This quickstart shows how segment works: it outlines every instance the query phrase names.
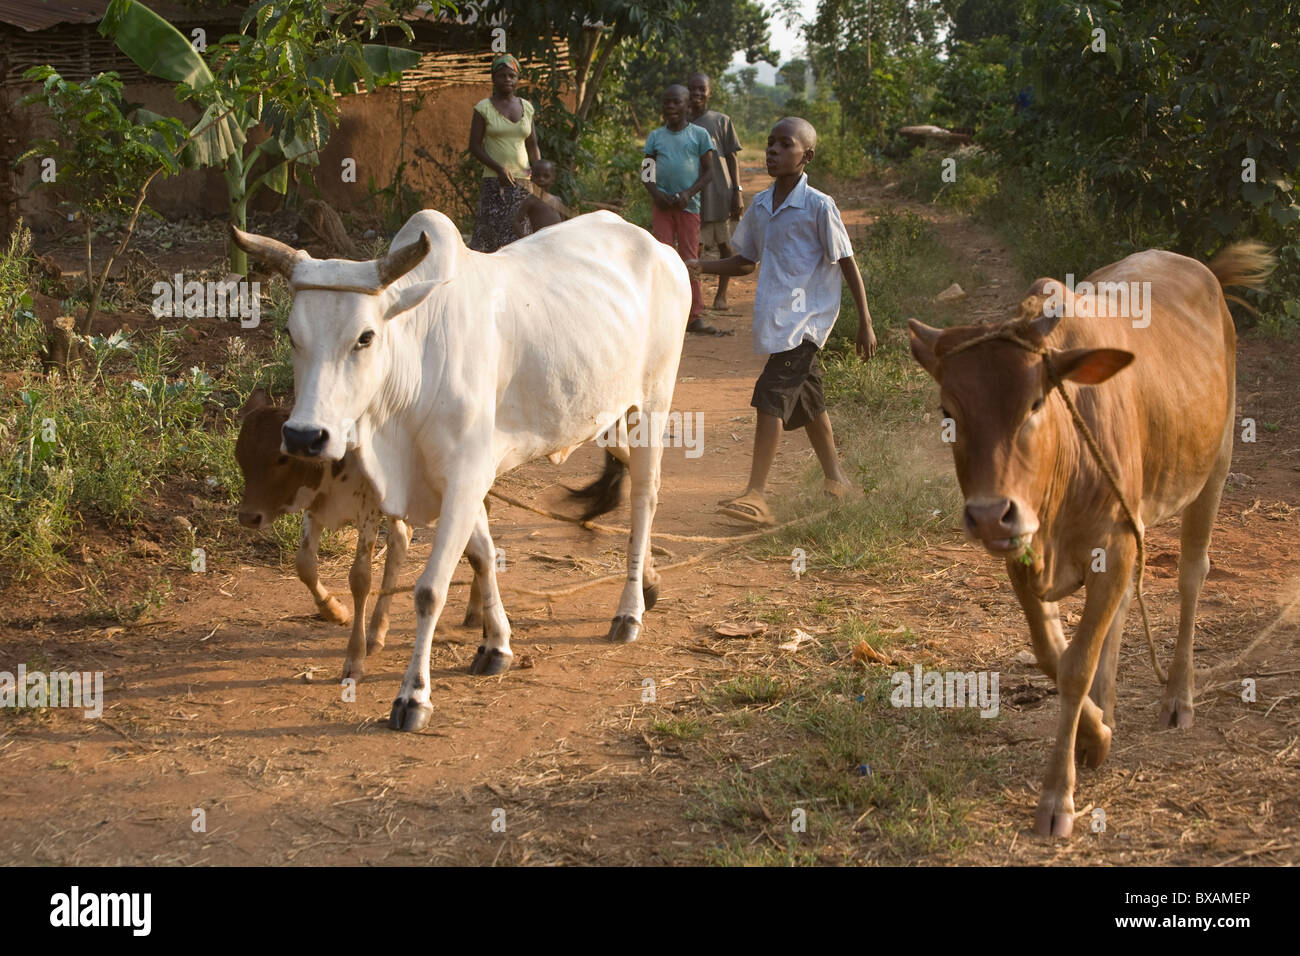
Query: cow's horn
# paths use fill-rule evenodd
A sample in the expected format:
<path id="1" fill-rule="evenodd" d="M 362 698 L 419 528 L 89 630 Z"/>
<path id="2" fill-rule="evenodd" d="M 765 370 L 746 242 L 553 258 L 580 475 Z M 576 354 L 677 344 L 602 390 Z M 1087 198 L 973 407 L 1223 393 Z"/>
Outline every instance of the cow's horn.
<path id="1" fill-rule="evenodd" d="M 422 231 L 418 239 L 398 249 L 391 249 L 377 264 L 381 286 L 387 286 L 413 269 L 424 259 L 430 249 L 430 240 L 427 233 Z"/>
<path id="2" fill-rule="evenodd" d="M 249 255 L 280 273 L 288 279 L 297 263 L 310 258 L 305 251 L 295 249 L 287 244 L 267 237 L 245 232 L 232 224 L 231 228 L 234 242 Z"/>

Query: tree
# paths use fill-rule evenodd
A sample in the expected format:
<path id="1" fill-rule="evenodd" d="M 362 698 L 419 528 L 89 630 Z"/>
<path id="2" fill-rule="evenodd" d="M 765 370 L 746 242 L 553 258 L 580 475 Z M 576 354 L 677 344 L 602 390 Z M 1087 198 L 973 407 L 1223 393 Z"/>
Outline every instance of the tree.
<path id="1" fill-rule="evenodd" d="M 245 229 L 248 203 L 263 186 L 282 194 L 287 191 L 291 170 L 308 177 L 338 120 L 335 95 L 387 85 L 420 60 L 414 50 L 362 42 L 377 37 L 384 26 L 399 29 L 409 42 L 414 34 L 392 6 L 367 7 L 361 0 L 259 0 L 244 13 L 239 33 L 224 37 L 201 52 L 170 23 L 135 0 L 112 0 L 99 29 L 147 73 L 177 82 L 177 100 L 195 103 L 202 111 L 183 158 L 188 166 L 220 166 L 225 179 L 232 222 Z M 247 255 L 231 243 L 231 270 L 247 273 Z M 249 147 L 248 135 L 259 125 L 270 135 Z"/>
<path id="2" fill-rule="evenodd" d="M 941 31 L 948 19 L 942 7 L 927 0 L 819 0 L 816 19 L 808 29 L 809 50 L 819 79 L 824 77 L 832 86 L 847 118 L 869 135 L 882 139 L 887 128 L 912 121 L 923 109 L 940 68 Z"/>
<path id="3" fill-rule="evenodd" d="M 806 88 L 806 78 L 808 63 L 805 59 L 795 59 L 780 66 L 777 72 L 778 82 L 788 87 L 795 96 L 803 96 Z"/>
<path id="4" fill-rule="evenodd" d="M 751 64 L 761 61 L 776 63 L 777 56 L 770 48 L 769 13 L 752 0 L 712 0 L 691 6 L 675 17 L 678 39 L 674 43 L 645 46 L 629 55 L 622 67 L 624 79 L 623 92 L 628 101 L 636 106 L 649 105 L 653 115 L 657 116 L 662 90 L 671 83 L 685 83 L 692 73 L 702 72 L 711 77 L 716 91 L 722 86 L 720 80 L 737 52 L 744 53 L 746 62 Z"/>
<path id="5" fill-rule="evenodd" d="M 84 327 L 88 334 L 113 263 L 126 248 L 142 210 L 152 213 L 144 204 L 148 186 L 159 173 L 171 174 L 179 168 L 178 157 L 187 129 L 177 120 L 151 116 L 145 110 L 129 108 L 122 100 L 122 84 L 117 73 L 101 73 L 80 84 L 65 80 L 49 65 L 29 68 L 23 79 L 42 83 L 42 89 L 23 98 L 20 105 L 45 104 L 60 132 L 54 137 L 39 139 L 17 159 L 15 166 L 37 156 L 43 161 L 41 182 L 63 189 L 69 196 L 63 203 L 80 213 L 85 234 L 86 276 L 88 299 Z M 95 277 L 92 251 L 94 234 L 112 220 L 125 220 L 124 234 Z"/>

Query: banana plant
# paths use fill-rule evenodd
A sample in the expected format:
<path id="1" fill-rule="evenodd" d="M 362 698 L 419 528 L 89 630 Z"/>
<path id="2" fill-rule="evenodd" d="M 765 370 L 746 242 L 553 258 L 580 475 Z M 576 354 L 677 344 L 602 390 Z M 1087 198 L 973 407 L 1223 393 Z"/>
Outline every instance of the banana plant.
<path id="1" fill-rule="evenodd" d="M 419 62 L 420 54 L 412 49 L 362 42 L 363 33 L 373 40 L 383 27 L 394 27 L 411 42 L 413 31 L 391 7 L 368 7 L 358 0 L 263 0 L 250 6 L 241 20 L 239 31 L 203 48 L 138 0 L 111 0 L 99 29 L 145 72 L 175 83 L 177 100 L 194 104 L 202 113 L 190 132 L 181 160 L 188 168 L 215 167 L 222 169 L 232 223 L 246 229 L 248 203 L 264 187 L 284 195 L 293 169 L 308 178 L 338 119 L 335 95 L 373 89 L 390 84 Z M 230 245 L 231 271 L 247 274 L 247 255 Z M 444 5 L 435 0 L 434 11 Z"/>

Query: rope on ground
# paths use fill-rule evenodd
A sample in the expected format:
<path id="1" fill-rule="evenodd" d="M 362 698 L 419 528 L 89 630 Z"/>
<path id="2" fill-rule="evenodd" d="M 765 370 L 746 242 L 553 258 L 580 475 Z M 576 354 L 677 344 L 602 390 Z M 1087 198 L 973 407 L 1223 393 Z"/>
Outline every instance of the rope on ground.
<path id="1" fill-rule="evenodd" d="M 588 529 L 623 536 L 631 535 L 629 529 L 602 524 L 594 521 L 587 521 L 539 507 L 492 489 L 488 494 L 506 503 L 548 518 L 578 525 Z M 705 536 L 655 532 L 652 537 L 662 540 L 687 543 L 714 543 L 734 541 L 734 536 Z"/>
<path id="2" fill-rule="evenodd" d="M 1229 660 L 1208 669 L 1197 668 L 1195 672 L 1195 686 L 1205 687 L 1249 656 L 1254 650 L 1270 638 L 1300 604 L 1300 579 L 1296 579 L 1297 590 L 1289 603 L 1282 609 L 1274 620 L 1265 628 L 1241 651 Z"/>
<path id="3" fill-rule="evenodd" d="M 831 513 L 832 509 L 827 509 L 800 517 L 776 526 L 749 533 L 723 538 L 706 539 L 720 543 L 684 560 L 656 569 L 661 574 L 701 562 L 706 558 L 736 545 L 777 533 L 797 524 L 821 518 Z M 541 591 L 509 586 L 499 586 L 501 592 L 551 600 L 557 597 L 564 597 L 585 589 L 625 578 L 626 572 L 617 572 L 564 588 L 548 591 Z M 414 585 L 370 592 L 380 597 L 413 592 Z M 496 495 L 508 503 L 516 503 L 505 496 Z M 539 510 L 520 504 L 529 510 Z"/>

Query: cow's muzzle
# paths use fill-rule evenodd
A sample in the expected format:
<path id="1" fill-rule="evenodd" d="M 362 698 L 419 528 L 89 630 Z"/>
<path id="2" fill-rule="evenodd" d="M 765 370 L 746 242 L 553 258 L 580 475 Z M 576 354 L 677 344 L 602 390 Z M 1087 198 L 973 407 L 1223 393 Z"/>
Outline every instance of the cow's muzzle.
<path id="1" fill-rule="evenodd" d="M 329 440 L 329 434 L 327 430 L 322 428 L 300 428 L 291 426 L 286 423 L 282 428 L 282 435 L 285 452 L 299 457 L 310 458 L 315 458 L 321 455 Z"/>
<path id="2" fill-rule="evenodd" d="M 266 523 L 266 518 L 263 512 L 255 510 L 245 510 L 241 508 L 238 513 L 238 521 L 243 526 L 254 530 L 259 529 Z"/>
<path id="3" fill-rule="evenodd" d="M 1037 522 L 1014 499 L 1003 497 L 991 499 L 968 499 L 963 512 L 963 521 L 966 532 L 972 537 L 978 539 L 989 551 L 1000 554 L 1012 554 L 1025 550 L 1037 529 Z"/>

